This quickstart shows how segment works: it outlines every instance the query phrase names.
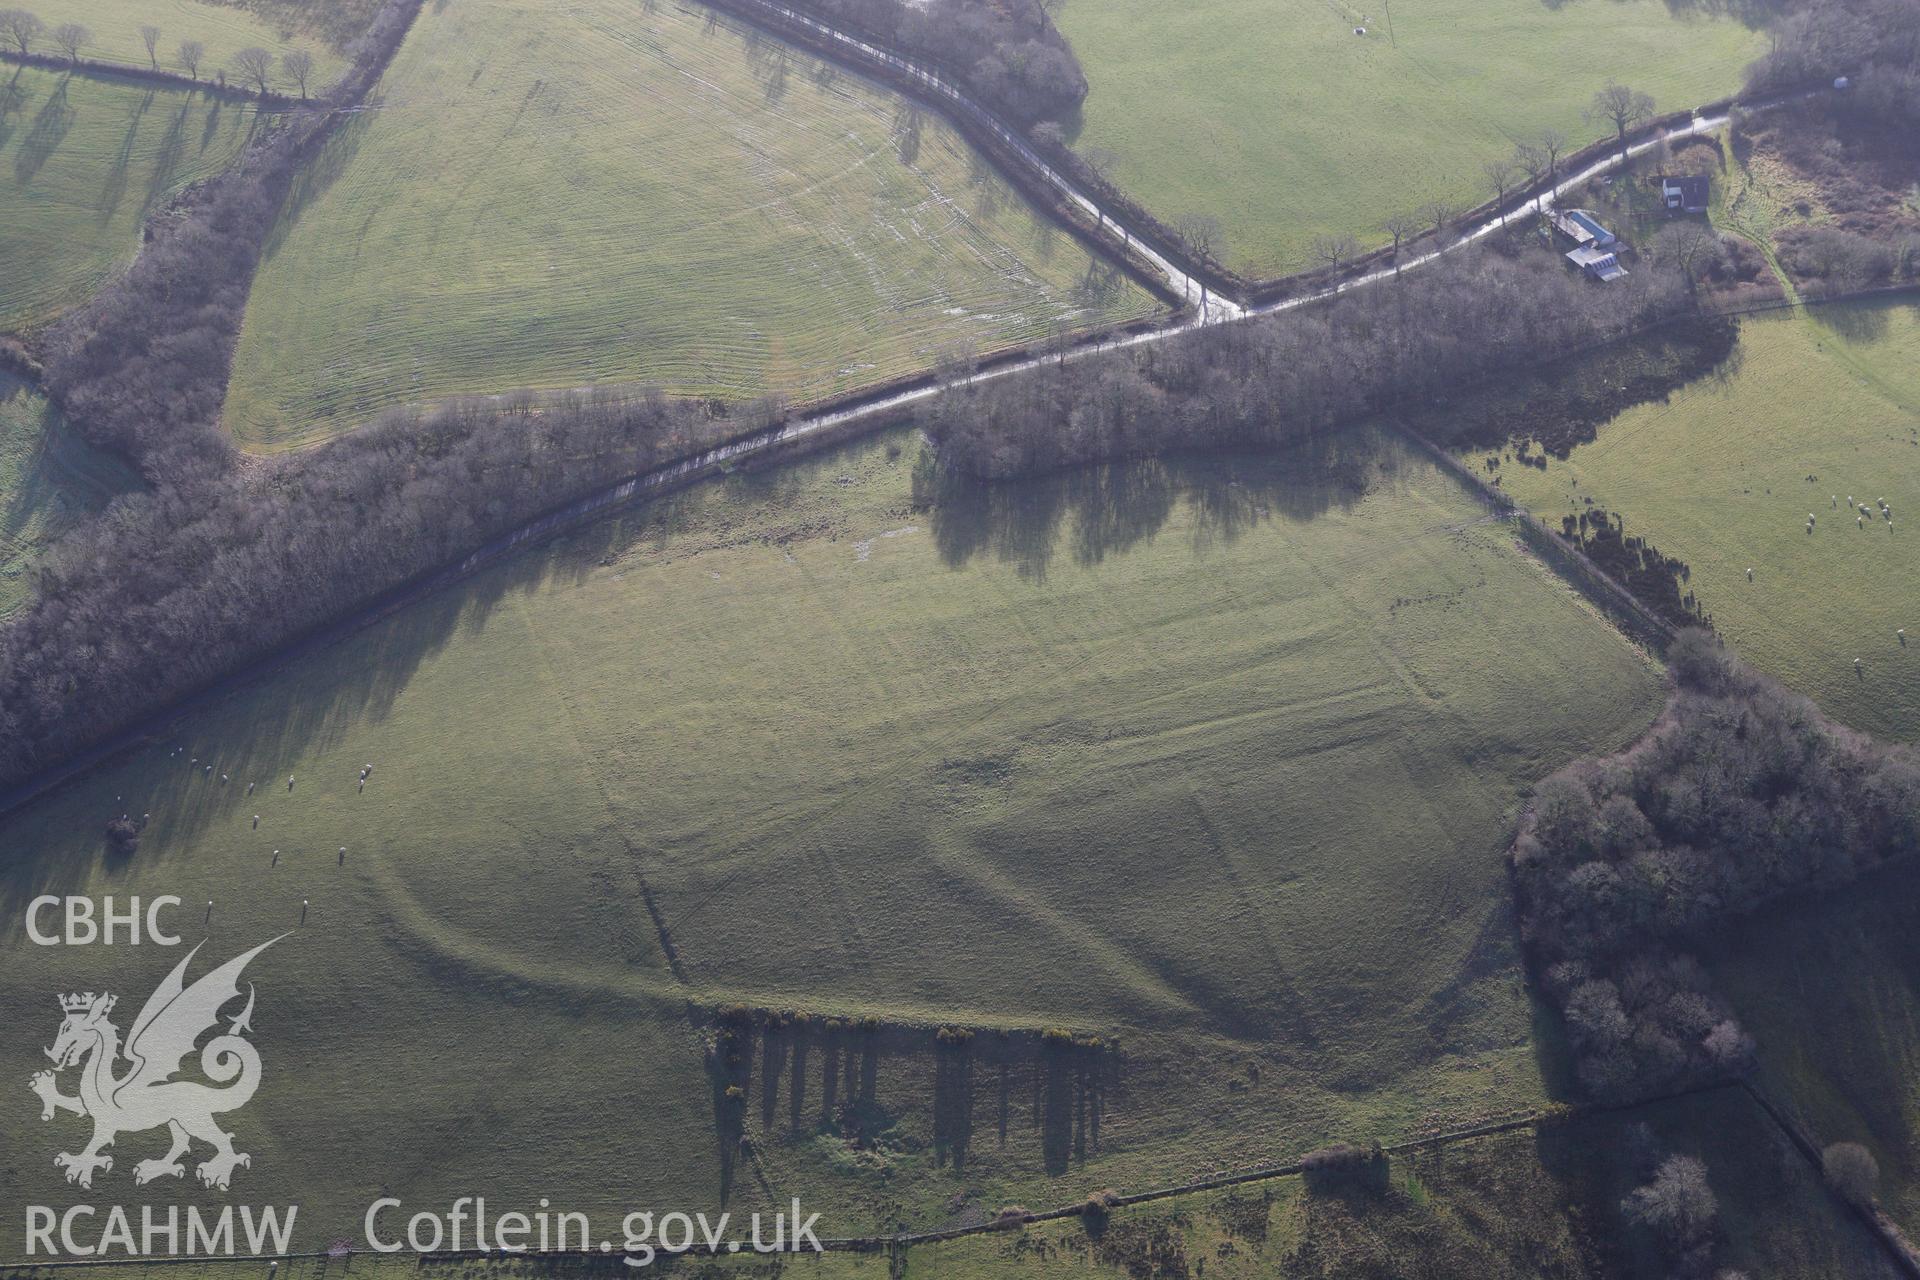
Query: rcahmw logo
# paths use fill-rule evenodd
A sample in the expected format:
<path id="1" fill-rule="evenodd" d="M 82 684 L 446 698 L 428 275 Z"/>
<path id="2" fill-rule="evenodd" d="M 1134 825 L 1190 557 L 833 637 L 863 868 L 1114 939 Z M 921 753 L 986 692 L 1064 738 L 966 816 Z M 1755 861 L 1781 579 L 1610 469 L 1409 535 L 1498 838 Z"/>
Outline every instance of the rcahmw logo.
<path id="1" fill-rule="evenodd" d="M 221 1010 L 241 997 L 240 976 L 250 962 L 280 938 L 275 938 L 219 966 L 188 985 L 184 976 L 200 946 L 189 952 L 149 996 L 123 1036 L 113 1014 L 118 998 L 107 991 L 59 995 L 62 1018 L 53 1045 L 43 1051 L 54 1066 L 31 1076 L 30 1087 L 40 1100 L 43 1122 L 67 1112 L 92 1122 L 92 1137 L 77 1151 L 61 1151 L 52 1160 L 68 1182 L 88 1189 L 116 1167 L 110 1149 L 120 1135 L 164 1129 L 170 1144 L 163 1153 L 133 1163 L 130 1182 L 137 1186 L 168 1178 L 185 1180 L 188 1160 L 199 1154 L 193 1177 L 203 1188 L 227 1190 L 237 1169 L 251 1167 L 251 1160 L 217 1119 L 244 1106 L 258 1090 L 263 1069 L 260 1053 L 249 1039 L 257 994 L 249 982 L 241 1011 L 223 1016 Z M 117 1251 L 132 1255 L 199 1254 L 284 1253 L 298 1208 L 231 1206 L 212 1208 L 146 1205 L 137 1209 L 79 1204 L 59 1211 L 47 1206 L 27 1206 L 26 1253 L 91 1257 Z M 180 1077 L 195 1049 L 201 1080 Z M 77 1072 L 72 1094 L 61 1088 L 68 1071 Z"/>

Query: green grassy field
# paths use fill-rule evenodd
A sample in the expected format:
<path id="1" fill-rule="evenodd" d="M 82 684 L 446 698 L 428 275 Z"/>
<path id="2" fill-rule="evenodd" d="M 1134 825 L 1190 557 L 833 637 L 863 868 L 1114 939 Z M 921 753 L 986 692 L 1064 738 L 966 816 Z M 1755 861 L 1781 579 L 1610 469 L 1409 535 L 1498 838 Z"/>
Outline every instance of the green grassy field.
<path id="1" fill-rule="evenodd" d="M 181 188 L 226 166 L 254 129 L 253 111 L 194 95 L 93 76 L 73 76 L 17 66 L 0 66 L 0 331 L 21 330 L 79 302 L 125 266 L 138 248 L 141 222 Z"/>
<path id="2" fill-rule="evenodd" d="M 1685 387 L 1666 402 L 1635 407 L 1599 429 L 1598 438 L 1545 469 L 1503 465 L 1502 484 L 1552 524 L 1586 498 L 1624 516 L 1627 530 L 1691 565 L 1689 586 L 1745 659 L 1813 698 L 1839 719 L 1879 736 L 1911 740 L 1920 736 L 1920 589 L 1913 576 L 1912 520 L 1920 514 L 1920 305 L 1874 302 L 1743 320 L 1734 359 L 1720 374 Z M 1846 508 L 1849 497 L 1874 511 L 1866 519 Z M 1878 513 L 1883 498 L 1894 513 L 1891 523 Z M 1809 511 L 1817 517 L 1813 534 L 1805 528 Z M 1910 631 L 1906 648 L 1895 632 Z"/>
<path id="3" fill-rule="evenodd" d="M 1760 1083 L 1797 1112 L 1821 1143 L 1852 1141 L 1867 1144 L 1881 1166 L 1880 1200 L 1909 1234 L 1920 1234 L 1920 914 L 1915 911 L 1914 868 L 1898 867 L 1881 873 L 1817 905 L 1789 904 L 1742 923 L 1706 953 L 1717 980 L 1760 1045 Z"/>
<path id="4" fill-rule="evenodd" d="M 257 280 L 235 364 L 226 422 L 250 447 L 285 447 L 348 429 L 386 405 L 518 387 L 650 382 L 695 395 L 822 394 L 925 368 L 949 348 L 986 348 L 1152 310 L 1151 297 L 1124 282 L 1090 293 L 1088 252 L 1014 196 L 948 127 L 881 90 L 679 5 L 595 0 L 560 11 L 506 0 L 475 0 L 423 14 L 368 112 L 315 165 Z"/>
<path id="5" fill-rule="evenodd" d="M 1836 1206 L 1819 1182 L 1785 1150 L 1753 1105 L 1737 1095 L 1711 1095 L 1681 1107 L 1657 1106 L 1541 1132 L 1522 1131 L 1394 1157 L 1384 1186 L 1326 1189 L 1289 1177 L 1119 1209 L 1095 1232 L 1073 1219 L 908 1249 L 903 1275 L 970 1280 L 974 1277 L 1205 1276 L 1228 1280 L 1288 1277 L 1473 1277 L 1477 1280 L 1665 1277 L 1657 1258 L 1635 1242 L 1616 1205 L 1638 1179 L 1623 1157 L 1629 1125 L 1647 1123 L 1664 1149 L 1698 1155 L 1707 1162 L 1728 1239 L 1723 1260 L 1774 1278 L 1891 1277 L 1896 1274 L 1869 1236 Z M 887 1275 L 885 1259 L 830 1256 L 787 1263 L 786 1276 Z"/>
<path id="6" fill-rule="evenodd" d="M 138 483 L 123 467 L 85 445 L 67 430 L 57 411 L 41 396 L 16 379 L 0 373 L 0 618 L 19 606 L 28 592 L 27 570 L 47 543 L 83 516 L 99 509 L 115 494 Z"/>
<path id="7" fill-rule="evenodd" d="M 669 1273 L 742 1280 L 940 1277 L 944 1280 L 1073 1277 L 1372 1280 L 1409 1275 L 1486 1280 L 1662 1280 L 1667 1270 L 1620 1218 L 1620 1197 L 1644 1176 L 1632 1163 L 1630 1129 L 1645 1124 L 1659 1148 L 1705 1159 L 1724 1234 L 1718 1260 L 1780 1280 L 1890 1280 L 1896 1273 L 1873 1240 L 1843 1211 L 1749 1100 L 1725 1091 L 1687 1101 L 1580 1120 L 1537 1132 L 1525 1130 L 1394 1156 L 1384 1179 L 1360 1186 L 1330 1187 L 1289 1176 L 1115 1209 L 1098 1225 L 1072 1218 L 887 1252 L 703 1258 L 675 1261 Z M 349 1262 L 293 1259 L 280 1268 L 281 1280 L 324 1280 L 343 1265 L 364 1280 L 506 1280 L 551 1274 L 552 1263 L 536 1259 L 429 1262 L 361 1254 Z M 184 1280 L 231 1280 L 256 1264 L 200 1262 L 166 1268 Z M 82 1280 L 98 1280 L 113 1273 L 103 1268 L 71 1272 Z"/>
<path id="8" fill-rule="evenodd" d="M 778 1194 L 804 1193 L 835 1231 L 947 1219 L 951 1200 L 1070 1199 L 1094 1181 L 1143 1186 L 1294 1154 L 1335 1135 L 1403 1134 L 1536 1105 L 1548 1088 L 1508 924 L 1501 854 L 1523 785 L 1577 755 L 1619 747 L 1662 703 L 1658 673 L 1429 465 L 1370 435 L 1300 454 L 1094 471 L 911 508 L 911 434 L 690 490 L 407 613 L 183 725 L 140 756 L 77 783 L 4 825 L 6 920 L 29 893 L 68 890 L 209 898 L 217 952 L 297 928 L 261 967 L 262 1027 L 274 1026 L 283 1073 L 253 1123 L 261 1191 L 288 1189 L 297 1152 L 316 1233 L 369 1185 L 416 1198 L 486 1168 L 511 1191 L 556 1184 L 595 1204 L 620 1198 L 644 1165 L 648 1188 L 713 1193 L 713 1117 L 681 998 L 1004 1027 L 1065 1026 L 1123 1037 L 1125 1090 L 1072 1176 L 1049 1176 L 1025 1074 L 999 1142 L 984 1082 L 968 1167 L 942 1166 L 927 1137 L 928 1063 L 879 1061 L 864 1146 L 810 1117 L 761 1123 L 762 1081 L 749 1101 L 759 1171 Z M 104 982 L 97 955 L 37 952 L 13 932 L 0 985 L 0 1019 L 35 1027 L 54 1013 L 47 991 Z M 155 813 L 139 854 L 124 866 L 103 862 L 101 824 L 119 810 Z M 10 1202 L 47 1192 L 38 1158 L 0 1173 Z M 0 1046 L 0 1076 L 22 1074 L 37 1049 Z M 650 912 L 669 934 L 683 979 L 663 966 Z M 129 987 L 158 976 L 143 954 Z"/>
<path id="9" fill-rule="evenodd" d="M 1305 268 L 1314 236 L 1351 231 L 1366 245 L 1385 242 L 1381 221 L 1437 198 L 1464 208 L 1494 194 L 1481 165 L 1510 154 L 1515 140 L 1551 126 L 1582 144 L 1608 131 L 1581 118 L 1593 95 L 1611 77 L 1652 94 L 1663 112 L 1710 101 L 1738 89 L 1745 64 L 1765 50 L 1761 33 L 1701 6 L 1636 0 L 1604 4 L 1545 4 L 1530 0 L 1427 0 L 1385 8 L 1368 0 L 1210 0 L 1175 7 L 1147 0 L 1068 4 L 1059 17 L 1092 83 L 1075 146 L 1107 148 L 1120 157 L 1113 174 L 1121 186 L 1164 219 L 1199 211 L 1219 218 L 1226 236 L 1226 262 L 1260 276 Z"/>
<path id="10" fill-rule="evenodd" d="M 163 70 L 189 74 L 177 53 L 183 41 L 194 40 L 205 46 L 198 76 L 209 81 L 223 70 L 230 81 L 243 82 L 246 78 L 234 65 L 234 56 L 245 47 L 261 47 L 278 56 L 302 48 L 315 59 L 309 89 L 318 89 L 334 79 L 347 65 L 340 52 L 367 18 L 367 0 L 145 0 L 27 0 L 20 6 L 40 16 L 48 28 L 69 20 L 86 26 L 91 38 L 80 48 L 81 57 L 145 68 L 155 63 Z M 151 62 L 140 29 L 147 24 L 162 30 Z M 295 93 L 294 81 L 277 70 L 269 83 L 285 92 Z M 56 52 L 50 36 L 42 35 L 37 51 Z"/>

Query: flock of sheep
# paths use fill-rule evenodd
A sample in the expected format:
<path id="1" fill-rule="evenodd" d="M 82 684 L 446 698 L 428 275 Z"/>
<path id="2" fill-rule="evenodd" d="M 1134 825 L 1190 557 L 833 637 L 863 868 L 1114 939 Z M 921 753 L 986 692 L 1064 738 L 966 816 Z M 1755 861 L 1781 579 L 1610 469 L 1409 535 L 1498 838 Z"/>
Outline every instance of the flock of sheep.
<path id="1" fill-rule="evenodd" d="M 1893 514 L 1890 506 L 1884 498 L 1876 499 L 1877 511 L 1863 502 L 1857 502 L 1853 495 L 1848 495 L 1846 499 L 1847 508 L 1856 514 L 1856 528 L 1864 530 L 1866 520 L 1877 514 L 1883 519 L 1890 533 L 1893 528 Z M 1807 515 L 1805 528 L 1808 535 L 1814 534 L 1817 524 L 1816 513 L 1809 511 Z M 1896 628 L 1896 639 L 1903 649 L 1907 644 L 1905 627 Z M 1851 661 L 1856 676 L 1863 676 L 1863 660 L 1857 657 Z M 1751 585 L 1755 580 L 1755 569 L 1750 567 L 1746 571 L 1747 580 Z M 1841 498 L 1835 493 L 1830 500 L 1833 509 L 1839 509 Z"/>

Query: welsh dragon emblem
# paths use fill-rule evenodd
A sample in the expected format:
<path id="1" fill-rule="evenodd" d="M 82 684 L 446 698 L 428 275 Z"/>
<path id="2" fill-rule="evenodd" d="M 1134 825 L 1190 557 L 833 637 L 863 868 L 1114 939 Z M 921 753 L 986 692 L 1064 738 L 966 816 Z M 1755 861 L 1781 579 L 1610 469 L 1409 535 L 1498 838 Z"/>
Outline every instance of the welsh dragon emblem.
<path id="1" fill-rule="evenodd" d="M 167 1127 L 172 1145 L 163 1157 L 138 1161 L 133 1170 L 135 1184 L 186 1173 L 182 1160 L 196 1139 L 215 1148 L 195 1169 L 198 1181 L 211 1188 L 227 1189 L 235 1167 L 250 1165 L 250 1156 L 234 1149 L 233 1136 L 218 1125 L 214 1116 L 240 1108 L 252 1098 L 261 1080 L 261 1055 L 247 1039 L 255 999 L 250 983 L 244 1009 L 199 1050 L 200 1071 L 221 1088 L 176 1076 L 204 1033 L 219 1026 L 221 1008 L 239 996 L 239 978 L 247 963 L 280 938 L 275 938 L 211 971 L 187 987 L 182 978 L 198 947 L 188 953 L 148 998 L 122 1044 L 119 1030 L 109 1018 L 117 997 L 89 992 L 59 997 L 64 1018 L 53 1046 L 45 1051 L 56 1067 L 36 1073 L 29 1083 L 43 1103 L 42 1121 L 64 1110 L 93 1119 L 94 1135 L 82 1152 L 55 1155 L 54 1164 L 65 1171 L 67 1181 L 91 1188 L 94 1172 L 110 1172 L 114 1161 L 105 1151 L 120 1133 Z M 77 1096 L 60 1093 L 57 1074 L 75 1066 L 81 1068 Z"/>

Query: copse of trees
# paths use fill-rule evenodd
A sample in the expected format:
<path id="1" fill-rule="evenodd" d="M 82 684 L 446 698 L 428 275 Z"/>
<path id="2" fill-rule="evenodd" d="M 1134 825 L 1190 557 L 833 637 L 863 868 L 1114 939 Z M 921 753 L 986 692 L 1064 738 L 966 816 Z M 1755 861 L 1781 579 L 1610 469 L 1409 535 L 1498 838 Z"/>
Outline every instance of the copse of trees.
<path id="1" fill-rule="evenodd" d="M 423 415 L 396 414 L 323 447 L 120 498 L 105 515 L 62 540 L 36 569 L 37 597 L 0 632 L 0 782 L 19 780 L 417 575 L 462 556 L 489 538 L 604 483 L 608 474 L 637 471 L 708 442 L 729 426 L 657 395 L 628 400 L 584 397 L 511 405 L 479 400 Z"/>
<path id="2" fill-rule="evenodd" d="M 1828 721 L 1809 703 L 1741 666 L 1709 632 L 1683 631 L 1668 653 L 1676 690 L 1665 715 L 1644 740 L 1620 756 L 1579 762 L 1540 784 L 1511 858 L 1524 942 L 1549 994 L 1561 1005 L 1585 1087 L 1606 1100 L 1637 1097 L 1745 1069 L 1753 1048 L 1696 963 L 1673 950 L 1697 931 L 1784 897 L 1845 883 L 1870 868 L 1920 850 L 1920 765 L 1907 749 L 1879 745 Z"/>
<path id="3" fill-rule="evenodd" d="M 1920 129 L 1920 7 L 1907 0 L 1791 0 L 1788 11 L 1774 21 L 1769 52 L 1747 69 L 1750 92 L 1782 90 L 1806 84 L 1824 84 L 1845 75 L 1853 84 L 1839 104 L 1840 109 L 1894 125 Z"/>
<path id="4" fill-rule="evenodd" d="M 44 386 L 83 437 L 130 460 L 155 486 L 189 486 L 221 476 L 233 463 L 232 445 L 217 423 L 246 299 L 261 248 L 298 166 L 338 118 L 322 109 L 298 111 L 282 126 L 260 135 L 229 169 L 184 191 L 164 217 L 150 225 L 148 242 L 127 273 L 38 337 L 36 355 L 45 367 Z M 421 0 L 387 0 L 349 51 L 351 68 L 321 106 L 357 101 L 377 78 L 407 30 Z"/>
<path id="5" fill-rule="evenodd" d="M 906 0 L 805 0 L 794 7 L 813 10 L 827 19 L 877 34 L 904 49 L 952 68 L 966 79 L 969 89 L 1004 115 L 1023 126 L 1068 115 L 1085 99 L 1089 84 L 1071 48 L 1050 17 L 1059 0 L 926 0 L 925 4 Z"/>
<path id="6" fill-rule="evenodd" d="M 1355 291 L 1326 303 L 1236 324 L 1205 328 L 1158 343 L 1097 354 L 976 385 L 957 385 L 941 393 L 927 414 L 926 429 L 938 447 L 939 465 L 955 473 L 996 480 L 1103 460 L 1187 450 L 1257 446 L 1295 439 L 1398 405 L 1420 405 L 1478 379 L 1614 337 L 1685 308 L 1687 290 L 1675 273 L 1650 267 L 1605 290 L 1592 288 L 1545 250 L 1528 247 L 1512 255 L 1480 246 L 1410 273 L 1394 284 Z"/>

